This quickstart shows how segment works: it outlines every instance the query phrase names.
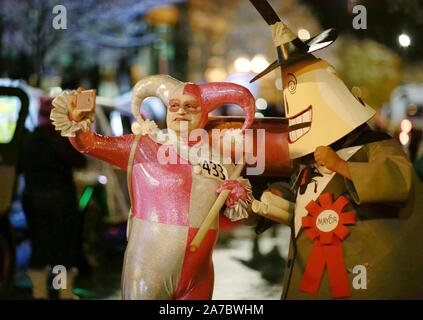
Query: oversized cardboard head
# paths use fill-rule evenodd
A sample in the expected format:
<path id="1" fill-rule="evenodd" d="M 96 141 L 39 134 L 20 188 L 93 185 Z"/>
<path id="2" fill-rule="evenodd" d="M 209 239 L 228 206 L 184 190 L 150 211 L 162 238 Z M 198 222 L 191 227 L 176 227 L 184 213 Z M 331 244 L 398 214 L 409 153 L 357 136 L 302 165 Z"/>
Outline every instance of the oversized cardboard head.
<path id="1" fill-rule="evenodd" d="M 284 85 L 283 92 L 286 117 L 289 121 L 289 152 L 292 159 L 304 156 L 315 151 L 318 146 L 327 146 L 343 137 L 368 120 L 375 114 L 375 110 L 353 96 L 342 80 L 336 74 L 334 68 L 325 61 L 310 54 L 297 62 L 282 68 L 282 76 Z"/>
<path id="2" fill-rule="evenodd" d="M 254 81 L 275 69 L 280 67 L 282 74 L 283 94 L 286 116 L 289 121 L 289 152 L 292 159 L 298 158 L 313 153 L 318 146 L 327 146 L 340 139 L 370 119 L 376 113 L 373 109 L 352 95 L 341 79 L 336 74 L 334 68 L 325 61 L 310 54 L 329 45 L 335 40 L 337 35 L 335 29 L 329 29 L 305 42 L 301 41 L 279 18 L 269 3 L 265 0 L 249 0 L 268 24 L 272 33 L 272 37 L 276 48 L 277 60 L 250 81 Z"/>

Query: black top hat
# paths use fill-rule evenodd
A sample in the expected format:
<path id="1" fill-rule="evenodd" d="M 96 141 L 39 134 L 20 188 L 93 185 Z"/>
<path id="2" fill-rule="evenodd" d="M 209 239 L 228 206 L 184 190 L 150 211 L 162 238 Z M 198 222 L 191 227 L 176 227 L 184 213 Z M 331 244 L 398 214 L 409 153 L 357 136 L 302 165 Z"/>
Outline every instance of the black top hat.
<path id="1" fill-rule="evenodd" d="M 255 76 L 250 82 L 253 82 L 262 77 L 279 66 L 283 66 L 308 54 L 321 49 L 329 45 L 334 42 L 337 36 L 337 33 L 335 29 L 329 29 L 304 42 L 297 37 L 280 19 L 274 10 L 270 5 L 267 0 L 250 0 L 250 1 L 268 24 L 272 32 L 273 40 L 276 46 L 277 60 L 270 64 L 266 69 Z"/>

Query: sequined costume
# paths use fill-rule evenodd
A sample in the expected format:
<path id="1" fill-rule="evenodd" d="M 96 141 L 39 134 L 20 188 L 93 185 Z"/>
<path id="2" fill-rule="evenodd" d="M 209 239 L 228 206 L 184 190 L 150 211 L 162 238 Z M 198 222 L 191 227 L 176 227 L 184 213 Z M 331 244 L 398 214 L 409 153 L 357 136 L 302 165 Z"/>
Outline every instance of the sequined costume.
<path id="1" fill-rule="evenodd" d="M 189 251 L 189 245 L 218 195 L 216 191 L 222 181 L 201 175 L 201 166 L 193 165 L 178 154 L 174 154 L 177 158 L 177 164 L 159 164 L 157 154 L 158 150 L 162 145 L 148 135 L 140 137 L 133 161 L 132 180 L 133 217 L 128 246 L 125 255 L 122 279 L 122 299 L 211 299 L 213 290 L 214 276 L 212 258 L 212 252 L 218 233 L 218 220 L 216 220 L 213 227 L 209 229 L 201 246 L 195 253 Z M 79 131 L 75 138 L 69 138 L 76 149 L 126 170 L 131 147 L 135 136 L 105 137 L 88 130 L 85 132 Z M 225 165 L 228 175 L 234 169 L 234 165 Z M 175 153 L 176 148 L 170 145 L 169 152 Z"/>
<path id="2" fill-rule="evenodd" d="M 176 133 L 185 132 L 196 135 L 193 130 L 204 128 L 210 112 L 222 105 L 232 103 L 239 105 L 244 111 L 245 119 L 242 127 L 231 132 L 239 136 L 252 126 L 255 112 L 254 98 L 246 88 L 233 83 L 214 83 L 197 85 L 192 83 L 184 83 L 165 75 L 152 75 L 144 78 L 137 82 L 133 89 L 131 101 L 131 111 L 137 121 L 133 129 L 140 135 L 129 135 L 118 137 L 104 137 L 90 131 L 88 126 L 95 121 L 93 103 L 88 109 L 83 99 L 79 106 L 77 91 L 69 92 L 65 91 L 54 99 L 51 117 L 56 128 L 64 136 L 69 137 L 75 148 L 81 152 L 88 154 L 128 171 L 128 178 L 133 214 L 128 221 L 128 244 L 125 256 L 122 280 L 122 298 L 127 299 L 208 299 L 212 297 L 214 275 L 211 257 L 218 230 L 218 217 L 211 225 L 207 224 L 205 238 L 195 253 L 189 252 L 188 247 L 217 199 L 218 193 L 225 189 L 230 190 L 225 215 L 233 220 L 248 218 L 247 208 L 251 191 L 248 181 L 237 178 L 237 182 L 228 179 L 235 170 L 230 158 L 224 158 L 211 150 L 203 153 L 207 139 L 181 141 L 185 135 Z M 143 118 L 141 114 L 141 101 L 155 95 L 166 105 L 168 134 L 160 131 L 154 121 Z"/>

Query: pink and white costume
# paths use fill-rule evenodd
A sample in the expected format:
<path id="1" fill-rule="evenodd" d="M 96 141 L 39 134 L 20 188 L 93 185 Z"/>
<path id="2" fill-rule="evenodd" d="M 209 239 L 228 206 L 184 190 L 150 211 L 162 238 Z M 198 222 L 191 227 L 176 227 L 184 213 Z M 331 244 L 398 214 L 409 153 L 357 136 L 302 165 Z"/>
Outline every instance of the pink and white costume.
<path id="1" fill-rule="evenodd" d="M 157 159 L 158 148 L 162 145 L 148 136 L 142 136 L 138 143 L 133 161 L 132 178 L 133 219 L 122 275 L 122 298 L 127 299 L 211 299 L 214 279 L 212 252 L 218 233 L 218 220 L 216 220 L 213 227 L 209 229 L 198 251 L 190 252 L 189 245 L 218 196 L 216 191 L 222 181 L 201 175 L 201 166 L 192 164 L 177 154 L 178 164 L 160 164 Z M 91 155 L 126 170 L 128 166 L 129 153 L 135 136 L 131 135 L 116 137 L 104 137 L 89 131 L 79 132 L 75 138 L 70 138 L 73 146 L 81 152 Z M 230 175 L 235 165 L 224 165 Z M 176 152 L 174 146 L 169 146 L 169 152 Z"/>
<path id="2" fill-rule="evenodd" d="M 209 212 L 222 188 L 232 189 L 231 206 L 237 199 L 246 200 L 246 191 L 242 197 L 242 187 L 236 188 L 232 182 L 227 185 L 221 183 L 231 175 L 236 166 L 210 162 L 213 168 L 221 168 L 220 179 L 204 173 L 200 165 L 202 160 L 212 161 L 212 154 L 198 162 L 192 163 L 183 157 L 183 151 L 178 155 L 174 142 L 166 142 L 169 154 L 177 158 L 176 164 L 164 164 L 159 162 L 158 152 L 165 142 L 158 142 L 157 132 L 144 132 L 137 142 L 132 164 L 131 177 L 131 192 L 133 217 L 130 221 L 129 240 L 125 255 L 122 276 L 122 299 L 211 299 L 214 279 L 212 252 L 218 233 L 218 218 L 208 230 L 202 243 L 196 252 L 190 252 L 189 245 Z M 237 103 L 244 109 L 246 116 L 242 130 L 251 126 L 254 116 L 254 99 L 248 90 L 238 85 L 229 83 L 217 83 L 201 85 L 185 84 L 167 76 L 150 76 L 138 82 L 134 89 L 132 104 L 132 109 L 136 118 L 140 123 L 144 122 L 139 113 L 140 102 L 147 96 L 158 95 L 168 106 L 168 100 L 172 93 L 182 89 L 183 93 L 197 98 L 202 114 L 200 129 L 207 123 L 207 113 L 225 103 Z M 61 130 L 63 135 L 68 136 L 74 147 L 81 152 L 127 170 L 135 135 L 128 135 L 117 137 L 105 137 L 92 132 L 88 127 L 93 120 L 91 114 L 79 123 L 70 119 L 68 113 L 68 94 L 57 97 L 52 118 L 57 130 Z M 185 148 L 197 148 L 188 144 Z"/>
<path id="3" fill-rule="evenodd" d="M 130 299 L 210 299 L 212 295 L 214 276 L 211 255 L 218 233 L 218 220 L 215 221 L 214 227 L 210 229 L 198 251 L 194 253 L 190 252 L 188 247 L 218 195 L 216 191 L 220 184 L 219 180 L 206 177 L 193 171 L 195 167 L 177 155 L 178 164 L 161 165 L 157 159 L 157 150 L 161 145 L 148 136 L 142 136 L 139 141 L 135 154 L 132 172 L 133 208 L 134 217 L 125 258 L 122 281 L 122 298 Z M 89 131 L 78 133 L 76 138 L 70 138 L 75 148 L 82 152 L 96 157 L 126 170 L 131 146 L 135 136 L 129 135 L 118 137 L 104 137 Z M 175 152 L 175 148 L 170 146 L 169 150 Z"/>

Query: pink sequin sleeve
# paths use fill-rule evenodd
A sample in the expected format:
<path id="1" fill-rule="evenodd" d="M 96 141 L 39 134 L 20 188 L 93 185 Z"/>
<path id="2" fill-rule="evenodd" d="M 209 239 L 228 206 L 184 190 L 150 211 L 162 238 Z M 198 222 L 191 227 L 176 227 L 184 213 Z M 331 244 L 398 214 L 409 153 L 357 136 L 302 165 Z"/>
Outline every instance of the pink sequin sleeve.
<path id="1" fill-rule="evenodd" d="M 103 136 L 93 132 L 88 128 L 85 132 L 81 131 L 76 132 L 76 137 L 70 137 L 69 139 L 73 146 L 80 152 L 94 157 L 121 168 L 126 171 L 128 163 L 131 147 L 135 137 L 134 134 L 125 135 L 116 137 L 108 136 Z"/>

